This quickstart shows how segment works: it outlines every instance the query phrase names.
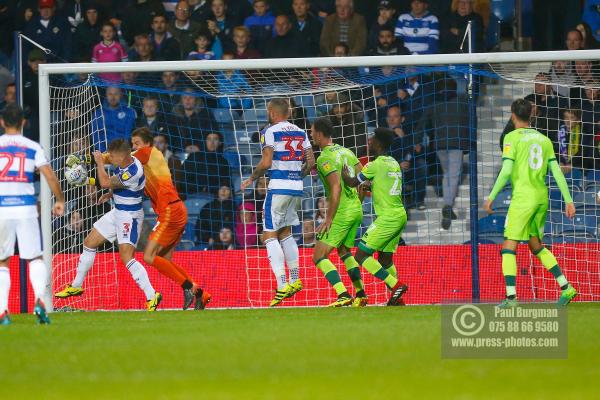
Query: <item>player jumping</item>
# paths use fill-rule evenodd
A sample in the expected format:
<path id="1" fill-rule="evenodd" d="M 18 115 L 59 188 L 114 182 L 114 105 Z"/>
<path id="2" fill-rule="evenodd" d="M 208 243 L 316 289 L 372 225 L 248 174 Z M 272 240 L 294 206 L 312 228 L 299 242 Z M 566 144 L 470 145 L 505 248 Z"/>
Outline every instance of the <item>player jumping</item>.
<path id="1" fill-rule="evenodd" d="M 269 126 L 261 133 L 262 157 L 251 176 L 241 184 L 241 189 L 244 190 L 267 171 L 270 171 L 270 179 L 264 204 L 263 237 L 272 269 L 277 281 L 277 288 L 275 296 L 269 306 L 274 307 L 302 289 L 302 283 L 299 277 L 299 253 L 297 245 L 291 233 L 291 226 L 299 224 L 298 212 L 303 194 L 303 179 L 314 166 L 314 155 L 305 131 L 287 121 L 289 114 L 289 104 L 287 100 L 279 98 L 271 100 L 268 104 Z M 286 277 L 284 259 L 289 269 L 289 284 Z"/>
<path id="2" fill-rule="evenodd" d="M 549 168 L 566 203 L 565 213 L 568 218 L 574 218 L 575 208 L 564 176 L 556 159 L 552 143 L 549 138 L 529 126 L 532 107 L 528 101 L 519 98 L 511 104 L 511 119 L 516 129 L 505 136 L 503 146 L 503 164 L 499 175 L 484 207 L 489 214 L 493 213 L 491 206 L 497 195 L 510 179 L 512 187 L 512 200 L 508 211 L 504 233 L 505 239 L 501 253 L 502 257 L 502 269 L 506 286 L 506 298 L 498 306 L 504 308 L 517 306 L 516 287 L 516 277 L 517 273 L 516 254 L 518 241 L 528 241 L 530 251 L 536 255 L 545 268 L 552 273 L 561 289 L 558 305 L 567 305 L 577 294 L 576 288 L 572 287 L 563 274 L 554 255 L 542 245 L 542 240 L 548 205 L 548 190 L 545 181 Z"/>
<path id="3" fill-rule="evenodd" d="M 109 144 L 108 152 L 113 166 L 117 168 L 116 174 L 109 177 L 105 169 L 103 154 L 96 150 L 93 155 L 97 168 L 97 175 L 101 188 L 112 189 L 115 208 L 94 223 L 93 227 L 84 240 L 83 247 L 83 252 L 80 256 L 74 281 L 60 292 L 55 293 L 55 297 L 61 298 L 82 295 L 84 291 L 82 285 L 86 275 L 93 265 L 96 254 L 96 249 L 106 241 L 113 242 L 117 240 L 120 258 L 130 272 L 136 283 L 145 294 L 148 311 L 155 311 L 162 299 L 161 294 L 155 291 L 150 282 L 145 267 L 134 258 L 135 248 L 138 242 L 144 216 L 142 205 L 142 197 L 146 181 L 142 165 L 139 160 L 131 155 L 131 148 L 128 142 L 122 139 L 117 139 Z"/>
<path id="4" fill-rule="evenodd" d="M 7 325 L 11 323 L 8 313 L 8 299 L 10 287 L 10 276 L 8 268 L 9 257 L 14 255 L 15 241 L 18 241 L 20 258 L 29 260 L 29 277 L 35 296 L 34 312 L 40 324 L 50 324 L 42 298 L 50 279 L 49 270 L 42 260 L 42 250 L 36 198 L 33 184 L 36 167 L 44 177 L 56 199 L 52 210 L 54 215 L 61 216 L 64 212 L 64 197 L 58 181 L 40 145 L 21 134 L 25 122 L 22 108 L 15 104 L 9 104 L 2 111 L 1 124 L 5 132 L 0 138 L 0 325 Z"/>
<path id="5" fill-rule="evenodd" d="M 170 171 L 167 162 L 161 152 L 153 146 L 153 137 L 151 131 L 147 128 L 138 128 L 132 132 L 132 147 L 134 151 L 134 156 L 142 163 L 146 180 L 145 192 L 150 197 L 153 209 L 158 215 L 157 222 L 150 235 L 149 240 L 144 251 L 144 261 L 157 269 L 160 273 L 174 281 L 183 288 L 184 296 L 183 310 L 187 310 L 196 299 L 195 310 L 204 309 L 211 298 L 210 294 L 195 284 L 185 269 L 171 260 L 175 247 L 182 237 L 187 221 L 187 211 L 173 184 Z"/>
<path id="6" fill-rule="evenodd" d="M 317 241 L 313 254 L 313 261 L 336 291 L 338 298 L 330 307 L 338 307 L 352 305 L 357 307 L 366 306 L 368 302 L 358 264 L 350 251 L 354 244 L 357 230 L 362 220 L 362 207 L 358 192 L 355 188 L 345 185 L 340 176 L 344 166 L 351 166 L 355 176 L 361 171 L 362 165 L 352 151 L 334 143 L 332 139 L 333 127 L 329 118 L 323 117 L 314 121 L 311 130 L 311 136 L 314 144 L 321 149 L 321 153 L 317 160 L 317 170 L 326 192 L 328 206 L 325 221 L 316 229 L 317 235 Z M 335 266 L 328 257 L 333 248 L 337 248 L 338 254 L 344 263 L 356 291 L 356 297 L 354 301 L 345 287 Z"/>
<path id="7" fill-rule="evenodd" d="M 357 176 L 353 176 L 348 165 L 344 165 L 342 175 L 345 186 L 356 187 L 367 180 L 371 182 L 371 189 L 375 210 L 377 217 L 367 230 L 361 239 L 355 257 L 358 262 L 377 278 L 384 281 L 391 290 L 391 296 L 387 304 L 392 306 L 402 304 L 401 297 L 407 291 L 408 286 L 397 279 L 397 272 L 392 258 L 396 250 L 403 230 L 407 221 L 407 215 L 403 205 L 401 196 L 402 180 L 402 175 L 400 167 L 396 160 L 387 154 L 395 136 L 392 130 L 385 128 L 376 128 L 370 148 L 374 155 L 375 159 L 367 164 Z M 373 256 L 376 250 L 380 254 L 377 261 Z"/>

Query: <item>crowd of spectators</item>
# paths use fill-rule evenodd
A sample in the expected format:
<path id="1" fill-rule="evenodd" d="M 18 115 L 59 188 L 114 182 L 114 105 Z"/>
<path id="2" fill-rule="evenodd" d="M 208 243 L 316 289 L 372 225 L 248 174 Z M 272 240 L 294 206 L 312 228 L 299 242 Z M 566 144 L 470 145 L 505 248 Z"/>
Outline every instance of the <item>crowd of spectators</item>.
<path id="1" fill-rule="evenodd" d="M 489 22 L 489 1 L 479 0 L 186 0 L 177 1 L 139 0 L 120 2 L 108 0 L 0 0 L 1 29 L 0 44 L 0 86 L 3 104 L 15 102 L 15 88 L 11 76 L 12 30 L 19 30 L 51 51 L 49 55 L 26 44 L 24 57 L 23 96 L 28 117 L 27 135 L 37 140 L 37 70 L 40 63 L 61 61 L 90 62 L 239 59 L 297 57 L 459 53 L 468 23 L 472 23 L 472 49 L 477 52 L 487 51 L 486 32 Z M 234 202 L 234 172 L 223 146 L 225 140 L 211 108 L 246 111 L 256 106 L 251 99 L 238 96 L 253 89 L 245 72 L 236 69 L 215 73 L 214 85 L 222 96 L 212 100 L 195 94 L 194 89 L 181 85 L 183 73 L 166 71 L 157 77 L 157 90 L 151 94 L 135 90 L 141 79 L 136 73 L 98 73 L 104 82 L 102 114 L 105 130 L 96 127 L 93 132 L 106 134 L 107 140 L 128 136 L 134 127 L 147 126 L 154 132 L 156 145 L 165 155 L 182 196 L 205 194 L 214 198 L 201 211 L 194 229 L 196 240 L 217 250 L 258 245 L 266 180 L 259 180 L 253 196 L 240 203 Z M 379 68 L 382 83 L 374 85 L 375 103 L 369 109 L 378 108 L 378 125 L 392 128 L 397 136 L 392 151 L 405 173 L 404 201 L 407 207 L 425 210 L 425 185 L 432 185 L 439 197 L 443 197 L 442 228 L 447 230 L 456 216 L 453 207 L 461 177 L 463 154 L 469 150 L 470 118 L 460 78 L 449 74 L 425 74 L 406 70 L 402 80 L 385 80 L 398 72 L 394 67 Z M 593 131 L 600 95 L 596 89 L 567 89 L 549 84 L 558 80 L 568 85 L 597 85 L 592 62 L 555 62 L 550 72 L 538 76 L 535 91 L 529 98 L 536 106 L 535 125 L 553 139 L 564 171 L 589 168 L 597 159 Z M 354 101 L 351 93 L 324 93 L 322 101 L 315 100 L 316 115 L 329 115 L 335 127 L 334 139 L 355 150 L 359 157 L 367 156 L 368 121 L 365 104 Z M 559 47 L 570 50 L 598 48 L 598 23 L 591 18 L 587 3 L 583 14 L 588 16 L 571 30 L 566 28 Z M 306 247 L 314 244 L 314 227 L 319 225 L 320 197 L 314 214 L 304 219 L 301 240 Z M 311 126 L 303 106 L 292 104 L 291 121 L 306 130 Z M 580 98 L 578 105 L 566 100 Z M 94 143 L 104 143 L 98 138 L 93 138 Z"/>

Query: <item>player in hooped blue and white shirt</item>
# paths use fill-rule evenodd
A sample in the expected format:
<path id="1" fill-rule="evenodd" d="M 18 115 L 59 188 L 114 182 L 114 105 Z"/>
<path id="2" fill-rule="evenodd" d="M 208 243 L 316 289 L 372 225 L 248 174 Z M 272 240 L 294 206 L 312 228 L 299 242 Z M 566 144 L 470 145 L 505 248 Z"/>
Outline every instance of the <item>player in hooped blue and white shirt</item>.
<path id="1" fill-rule="evenodd" d="M 263 241 L 266 246 L 271 266 L 277 281 L 276 297 L 271 301 L 270 306 L 274 306 L 302 289 L 302 283 L 299 277 L 299 251 L 291 232 L 291 226 L 299 224 L 298 212 L 300 208 L 303 191 L 303 177 L 307 175 L 314 166 L 315 162 L 314 155 L 306 132 L 287 121 L 290 112 L 288 99 L 272 99 L 267 106 L 270 124 L 261 134 L 262 157 L 251 176 L 241 184 L 243 191 L 268 170 L 270 179 L 264 204 L 263 229 Z M 286 276 L 284 261 L 288 266 L 290 278 L 288 283 Z"/>
<path id="2" fill-rule="evenodd" d="M 116 238 L 121 259 L 146 297 L 148 311 L 155 311 L 162 298 L 161 294 L 155 291 L 150 282 L 145 267 L 134 258 L 135 249 L 141 232 L 144 215 L 142 204 L 145 185 L 145 177 L 142 164 L 131 153 L 131 147 L 128 141 L 120 138 L 110 143 L 108 149 L 108 157 L 116 170 L 114 176 L 109 176 L 105 169 L 105 163 L 103 154 L 97 151 L 93 153 L 97 169 L 97 176 L 100 186 L 105 189 L 111 189 L 114 202 L 114 208 L 93 224 L 93 228 L 84 240 L 83 252 L 80 256 L 76 276 L 73 283 L 54 295 L 60 299 L 83 294 L 84 290 L 82 286 L 86 275 L 93 265 L 97 249 L 106 241 L 114 242 Z"/>
<path id="3" fill-rule="evenodd" d="M 413 0 L 411 3 L 411 13 L 401 14 L 398 19 L 395 30 L 395 36 L 403 39 L 405 47 L 413 54 L 434 54 L 438 53 L 439 45 L 439 22 L 436 16 L 428 12 L 428 0 Z"/>
<path id="4" fill-rule="evenodd" d="M 8 266 L 9 258 L 14 255 L 15 244 L 18 240 L 20 258 L 29 261 L 29 278 L 34 292 L 35 300 L 34 312 L 40 323 L 49 323 L 43 299 L 50 280 L 50 271 L 42 259 L 42 247 L 34 183 L 34 177 L 36 169 L 43 175 L 55 197 L 53 212 L 57 217 L 64 214 L 64 197 L 58 181 L 40 145 L 21 134 L 25 122 L 22 108 L 15 104 L 6 106 L 2 113 L 1 124 L 6 132 L 0 138 L 0 325 L 10 324 L 8 313 L 8 301 L 10 286 L 10 276 Z"/>

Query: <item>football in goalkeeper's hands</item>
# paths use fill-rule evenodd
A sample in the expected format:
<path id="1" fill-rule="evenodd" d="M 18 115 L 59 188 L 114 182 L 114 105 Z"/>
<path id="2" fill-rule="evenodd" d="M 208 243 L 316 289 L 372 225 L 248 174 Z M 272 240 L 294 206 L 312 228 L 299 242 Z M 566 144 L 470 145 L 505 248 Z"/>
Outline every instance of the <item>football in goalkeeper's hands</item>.
<path id="1" fill-rule="evenodd" d="M 88 175 L 86 166 L 81 162 L 74 162 L 74 159 L 69 155 L 65 164 L 64 175 L 66 180 L 70 185 L 75 186 L 80 186 L 85 185 L 88 181 Z"/>

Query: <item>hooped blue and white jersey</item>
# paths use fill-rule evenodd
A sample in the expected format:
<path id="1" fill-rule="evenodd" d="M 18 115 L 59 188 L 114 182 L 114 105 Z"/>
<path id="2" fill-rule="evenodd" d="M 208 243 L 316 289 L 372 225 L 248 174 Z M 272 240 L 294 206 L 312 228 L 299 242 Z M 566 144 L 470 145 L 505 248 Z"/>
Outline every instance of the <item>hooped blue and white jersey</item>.
<path id="1" fill-rule="evenodd" d="M 261 142 L 263 149 L 267 147 L 273 148 L 273 159 L 269 174 L 270 179 L 268 189 L 270 193 L 297 196 L 303 196 L 303 184 L 301 171 L 304 158 L 304 151 L 312 147 L 305 131 L 293 124 L 285 121 L 270 126 L 261 132 Z"/>
<path id="2" fill-rule="evenodd" d="M 0 137 L 0 219 L 18 219 L 38 216 L 34 184 L 35 170 L 49 163 L 41 146 L 37 143 L 21 135 L 5 134 Z"/>
<path id="3" fill-rule="evenodd" d="M 145 185 L 146 180 L 141 162 L 137 158 L 133 157 L 133 162 L 125 168 L 117 168 L 115 174 L 126 188 L 122 189 L 115 189 L 113 192 L 113 198 L 116 210 L 125 211 L 138 211 L 142 210 L 142 204 Z"/>

